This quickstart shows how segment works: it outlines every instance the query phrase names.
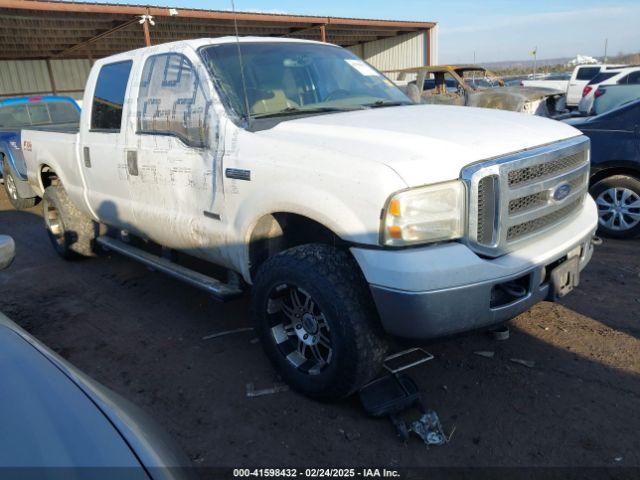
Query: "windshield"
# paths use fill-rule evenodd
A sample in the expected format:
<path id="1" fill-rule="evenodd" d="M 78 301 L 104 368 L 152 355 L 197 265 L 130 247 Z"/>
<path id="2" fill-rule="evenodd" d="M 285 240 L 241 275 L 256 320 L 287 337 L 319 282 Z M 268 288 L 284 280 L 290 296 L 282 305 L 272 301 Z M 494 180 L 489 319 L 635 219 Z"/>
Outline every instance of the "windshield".
<path id="1" fill-rule="evenodd" d="M 69 124 L 74 125 L 79 124 L 80 117 L 80 113 L 71 102 L 36 102 L 34 103 L 25 103 L 13 104 L 0 107 L 0 128 L 15 128 L 32 126 Z"/>
<path id="2" fill-rule="evenodd" d="M 412 103 L 391 81 L 347 50 L 330 46 L 301 43 L 244 43 L 240 44 L 243 64 L 241 71 L 237 43 L 214 45 L 201 49 L 203 59 L 230 106 L 237 114 L 245 117 L 248 103 L 249 115 L 254 118 L 349 110 Z M 246 86 L 247 100 L 245 104 L 242 71 Z"/>

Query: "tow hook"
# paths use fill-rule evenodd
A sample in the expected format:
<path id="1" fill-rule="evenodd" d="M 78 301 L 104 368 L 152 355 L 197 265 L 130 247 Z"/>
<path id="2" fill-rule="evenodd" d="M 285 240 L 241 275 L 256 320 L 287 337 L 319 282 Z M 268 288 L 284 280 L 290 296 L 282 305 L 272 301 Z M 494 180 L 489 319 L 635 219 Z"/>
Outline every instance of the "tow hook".
<path id="1" fill-rule="evenodd" d="M 603 242 L 602 238 L 601 238 L 596 235 L 594 235 L 591 240 L 591 244 L 595 246 L 599 246 L 603 244 Z"/>
<path id="2" fill-rule="evenodd" d="M 527 295 L 527 289 L 523 286 L 515 282 L 510 282 L 499 285 L 504 292 L 513 297 L 517 299 L 521 298 Z"/>

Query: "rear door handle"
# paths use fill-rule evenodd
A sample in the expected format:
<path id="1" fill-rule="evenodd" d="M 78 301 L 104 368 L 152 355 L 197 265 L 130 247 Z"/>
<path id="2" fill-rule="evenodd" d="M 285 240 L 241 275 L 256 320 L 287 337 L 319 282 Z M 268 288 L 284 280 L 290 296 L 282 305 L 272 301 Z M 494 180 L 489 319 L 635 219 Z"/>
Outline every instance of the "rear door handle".
<path id="1" fill-rule="evenodd" d="M 139 176 L 138 167 L 137 156 L 137 152 L 133 150 L 129 150 L 127 153 L 127 167 L 129 175 L 134 176 Z"/>
<path id="2" fill-rule="evenodd" d="M 91 164 L 90 149 L 87 145 L 83 149 L 84 164 L 86 168 L 91 168 Z"/>

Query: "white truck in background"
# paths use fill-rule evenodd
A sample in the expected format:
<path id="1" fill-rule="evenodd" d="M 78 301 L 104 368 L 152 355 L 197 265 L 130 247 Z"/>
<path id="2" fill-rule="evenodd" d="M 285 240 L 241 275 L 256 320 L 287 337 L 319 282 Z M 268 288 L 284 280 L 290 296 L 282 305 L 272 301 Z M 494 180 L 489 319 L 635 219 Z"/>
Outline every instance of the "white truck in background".
<path id="1" fill-rule="evenodd" d="M 53 245 L 64 258 L 93 255 L 96 244 L 119 252 L 225 299 L 252 287 L 252 313 L 266 353 L 291 386 L 312 397 L 334 398 L 349 395 L 380 372 L 391 336 L 423 340 L 506 322 L 541 300 L 564 295 L 579 283 L 579 273 L 590 260 L 598 213 L 588 194 L 589 142 L 579 131 L 561 122 L 504 111 L 414 104 L 384 76 L 344 48 L 315 42 L 269 38 L 236 37 L 183 41 L 128 52 L 96 61 L 88 78 L 79 132 L 22 131 L 22 145 L 31 186 L 43 199 L 44 220 Z M 227 279 L 213 278 L 180 262 L 186 256 L 223 267 L 230 273 Z"/>
<path id="2" fill-rule="evenodd" d="M 625 66 L 623 65 L 611 65 L 590 64 L 586 65 L 579 65 L 574 68 L 567 88 L 566 103 L 567 106 L 573 108 L 577 108 L 583 95 L 584 87 L 597 75 L 610 69 L 615 69 Z"/>

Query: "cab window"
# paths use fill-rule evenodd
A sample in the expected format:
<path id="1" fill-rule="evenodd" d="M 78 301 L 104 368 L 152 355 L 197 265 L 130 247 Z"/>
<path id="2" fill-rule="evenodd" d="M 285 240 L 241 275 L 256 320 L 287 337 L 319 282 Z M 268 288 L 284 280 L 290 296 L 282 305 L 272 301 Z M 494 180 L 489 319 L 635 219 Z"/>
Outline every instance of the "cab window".
<path id="1" fill-rule="evenodd" d="M 126 90 L 132 65 L 132 61 L 126 61 L 104 65 L 100 70 L 96 84 L 92 105 L 91 124 L 91 130 L 114 133 L 121 131 L 123 109 Z"/>
<path id="2" fill-rule="evenodd" d="M 187 145 L 199 148 L 207 145 L 209 130 L 209 111 L 210 103 L 205 96 L 203 86 L 191 61 L 182 54 L 168 53 L 149 57 L 144 66 L 138 98 L 137 131 L 142 134 L 170 135 L 178 137 Z"/>

